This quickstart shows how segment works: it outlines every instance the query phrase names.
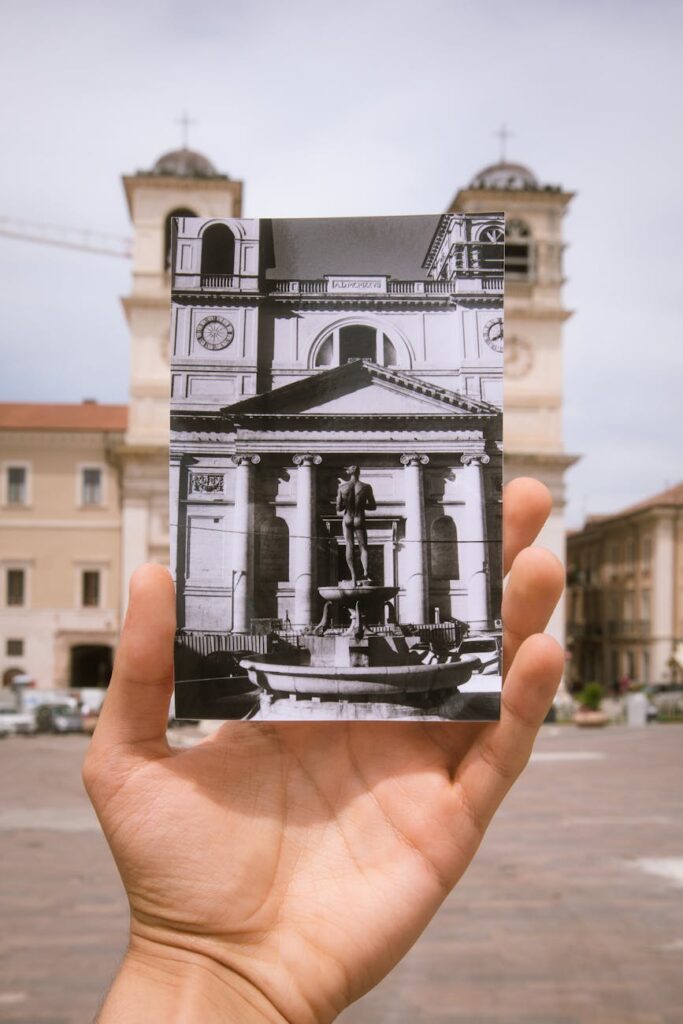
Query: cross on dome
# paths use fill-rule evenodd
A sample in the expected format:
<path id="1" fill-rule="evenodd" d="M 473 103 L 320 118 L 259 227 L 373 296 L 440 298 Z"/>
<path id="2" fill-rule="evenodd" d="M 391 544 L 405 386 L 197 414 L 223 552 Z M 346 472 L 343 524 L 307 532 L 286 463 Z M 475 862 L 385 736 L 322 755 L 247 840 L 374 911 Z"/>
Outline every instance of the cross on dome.
<path id="1" fill-rule="evenodd" d="M 187 111 L 183 111 L 182 115 L 174 120 L 181 125 L 181 140 L 183 149 L 187 149 L 189 140 L 189 126 L 197 123 L 195 119 L 190 117 Z"/>

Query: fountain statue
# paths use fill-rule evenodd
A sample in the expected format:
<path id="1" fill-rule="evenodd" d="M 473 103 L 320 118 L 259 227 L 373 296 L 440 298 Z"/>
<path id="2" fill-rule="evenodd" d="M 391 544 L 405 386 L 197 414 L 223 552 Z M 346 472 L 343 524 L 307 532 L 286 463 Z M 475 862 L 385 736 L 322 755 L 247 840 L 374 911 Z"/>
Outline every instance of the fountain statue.
<path id="1" fill-rule="evenodd" d="M 324 602 L 323 616 L 316 627 L 304 628 L 298 639 L 300 646 L 288 656 L 278 654 L 247 658 L 241 661 L 251 680 L 262 689 L 260 717 L 277 717 L 276 707 L 284 696 L 296 701 L 327 702 L 328 717 L 415 717 L 457 695 L 457 686 L 468 681 L 480 660 L 471 654 L 440 661 L 435 655 L 423 659 L 419 653 L 419 636 L 413 623 L 409 628 L 400 625 L 393 602 L 401 588 L 374 582 L 369 576 L 367 516 L 378 508 L 371 485 L 361 480 L 360 466 L 351 464 L 347 469 L 348 479 L 340 482 L 336 498 L 336 511 L 341 515 L 346 559 L 351 578 L 317 589 Z M 356 544 L 361 568 L 359 574 L 356 559 Z M 386 709 L 372 714 L 372 707 Z M 292 717 L 288 708 L 284 717 Z"/>
<path id="2" fill-rule="evenodd" d="M 356 465 L 348 466 L 349 481 L 340 483 L 337 494 L 336 511 L 344 516 L 342 520 L 347 562 L 354 586 L 357 582 L 354 554 L 354 534 L 358 542 L 363 573 L 361 582 L 369 584 L 367 531 L 365 516 L 366 510 L 373 511 L 377 508 L 372 486 L 360 480 L 360 467 Z"/>

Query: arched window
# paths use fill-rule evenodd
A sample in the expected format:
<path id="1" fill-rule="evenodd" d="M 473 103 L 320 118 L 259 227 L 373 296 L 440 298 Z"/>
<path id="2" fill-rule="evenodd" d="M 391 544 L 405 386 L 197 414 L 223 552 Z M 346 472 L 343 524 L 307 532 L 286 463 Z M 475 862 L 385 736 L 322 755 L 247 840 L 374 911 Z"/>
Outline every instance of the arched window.
<path id="1" fill-rule="evenodd" d="M 274 517 L 261 523 L 258 535 L 258 545 L 257 562 L 259 579 L 268 583 L 285 583 L 289 581 L 290 572 L 289 559 L 289 530 L 284 518 Z"/>
<path id="2" fill-rule="evenodd" d="M 369 359 L 376 362 L 377 356 L 377 328 L 367 325 L 355 324 L 341 328 L 339 344 L 339 359 L 340 365 L 355 359 Z"/>
<path id="3" fill-rule="evenodd" d="M 399 366 L 400 362 L 396 346 L 388 336 L 375 326 L 362 324 L 351 324 L 331 332 L 324 338 L 317 351 L 314 366 L 321 367 L 340 365 L 358 359 L 367 359 L 384 366 Z"/>
<path id="4" fill-rule="evenodd" d="M 208 227 L 203 235 L 202 240 L 201 274 L 213 276 L 232 276 L 234 272 L 235 250 L 235 238 L 230 228 L 223 224 L 215 224 Z"/>
<path id="5" fill-rule="evenodd" d="M 479 234 L 479 241 L 481 245 L 480 264 L 483 269 L 502 273 L 504 264 L 504 232 L 501 224 L 492 223 L 484 226 Z"/>
<path id="6" fill-rule="evenodd" d="M 505 249 L 505 274 L 518 279 L 522 278 L 527 279 L 531 276 L 532 266 L 532 245 L 530 228 L 522 221 L 518 220 L 512 220 L 507 223 Z"/>
<path id="7" fill-rule="evenodd" d="M 433 521 L 431 529 L 431 574 L 433 579 L 459 579 L 458 541 L 456 525 L 450 516 L 441 516 Z"/>
<path id="8" fill-rule="evenodd" d="M 188 208 L 175 208 L 167 216 L 165 221 L 164 232 L 163 252 L 164 258 L 164 269 L 166 273 L 170 270 L 171 258 L 171 243 L 172 223 L 174 218 L 181 217 L 197 217 L 196 212 Z"/>
<path id="9" fill-rule="evenodd" d="M 385 335 L 383 335 L 383 357 L 384 355 L 383 364 L 386 366 L 393 366 L 397 365 L 397 356 L 395 347 L 389 338 Z"/>
<path id="10" fill-rule="evenodd" d="M 317 355 L 315 365 L 318 367 L 332 366 L 334 354 L 333 347 L 333 339 L 331 334 L 325 338 L 320 347 Z"/>

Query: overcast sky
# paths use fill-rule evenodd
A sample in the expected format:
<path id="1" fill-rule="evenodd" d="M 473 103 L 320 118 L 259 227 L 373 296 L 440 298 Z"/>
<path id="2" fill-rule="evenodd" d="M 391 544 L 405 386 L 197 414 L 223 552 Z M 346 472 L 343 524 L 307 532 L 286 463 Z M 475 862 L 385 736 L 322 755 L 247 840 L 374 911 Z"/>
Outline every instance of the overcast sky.
<path id="1" fill-rule="evenodd" d="M 209 0 L 194 4 L 172 0 L 2 1 L 0 216 L 130 234 L 120 175 L 151 166 L 159 154 L 179 145 L 182 109 L 196 118 L 189 141 L 222 170 L 245 181 L 245 215 L 278 217 L 439 212 L 480 167 L 498 158 L 495 130 L 505 121 L 514 133 L 508 155 L 529 165 L 542 180 L 578 192 L 566 221 L 566 304 L 576 312 L 566 327 L 566 447 L 584 458 L 568 475 L 571 523 L 589 513 L 613 510 L 683 479 L 683 340 L 681 326 L 681 126 L 683 5 L 673 0 L 487 0 L 416 0 L 409 2 Z M 0 239 L 2 400 L 126 401 L 128 374 L 128 333 L 118 298 L 130 289 L 127 262 Z"/>

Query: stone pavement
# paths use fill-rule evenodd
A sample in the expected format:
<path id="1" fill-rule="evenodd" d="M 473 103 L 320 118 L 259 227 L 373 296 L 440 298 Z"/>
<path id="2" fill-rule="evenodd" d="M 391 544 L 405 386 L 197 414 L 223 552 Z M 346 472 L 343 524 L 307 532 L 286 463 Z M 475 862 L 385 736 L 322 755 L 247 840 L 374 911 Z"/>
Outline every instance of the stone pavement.
<path id="1" fill-rule="evenodd" d="M 683 1012 L 683 728 L 672 724 L 630 731 L 620 727 L 585 733 L 570 727 L 545 727 L 532 764 L 497 817 L 473 867 L 403 963 L 372 993 L 342 1015 L 345 1024 L 681 1024 Z M 81 737 L 37 737 L 0 740 L 0 915 L 0 1021 L 17 1024 L 81 1024 L 90 1020 L 123 952 L 127 921 L 126 905 L 113 864 L 80 787 L 79 764 L 87 742 Z"/>

